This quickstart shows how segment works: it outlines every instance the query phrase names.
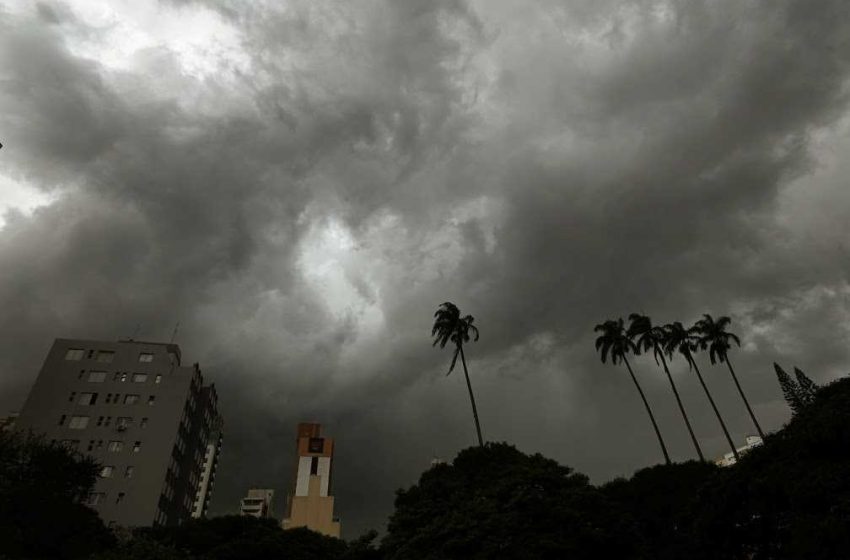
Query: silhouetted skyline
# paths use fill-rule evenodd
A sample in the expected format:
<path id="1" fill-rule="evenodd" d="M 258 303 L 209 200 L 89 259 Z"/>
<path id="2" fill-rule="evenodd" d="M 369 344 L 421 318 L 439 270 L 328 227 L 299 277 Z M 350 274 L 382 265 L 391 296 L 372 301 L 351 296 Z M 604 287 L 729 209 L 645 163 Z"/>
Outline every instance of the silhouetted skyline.
<path id="1" fill-rule="evenodd" d="M 319 421 L 336 439 L 334 485 L 346 538 L 384 525 L 396 488 L 412 484 L 435 456 L 447 458 L 478 442 L 463 375 L 445 376 L 448 354 L 433 350 L 429 335 L 436 306 L 449 300 L 474 317 L 482 337 L 465 354 L 484 437 L 550 456 L 600 482 L 660 461 L 659 444 L 626 371 L 600 363 L 593 345 L 595 324 L 637 311 L 659 324 L 729 315 L 743 346 L 734 355 L 734 368 L 763 429 L 773 431 L 790 417 L 771 364 L 797 364 L 819 385 L 849 371 L 850 259 L 846 230 L 850 219 L 850 122 L 845 87 L 850 69 L 850 5 L 842 0 L 680 2 L 387 0 L 364 3 L 185 1 L 127 3 L 0 2 L 0 415 L 20 409 L 53 338 L 169 340 L 179 321 L 176 341 L 216 385 L 227 427 L 211 514 L 235 511 L 247 488 L 271 488 L 281 497 L 293 474 L 292 425 Z M 631 361 L 675 462 L 695 453 L 664 374 L 646 354 Z M 698 380 L 678 355 L 669 366 L 707 460 L 730 450 Z M 728 373 L 703 359 L 698 363 L 735 444 L 755 430 Z"/>

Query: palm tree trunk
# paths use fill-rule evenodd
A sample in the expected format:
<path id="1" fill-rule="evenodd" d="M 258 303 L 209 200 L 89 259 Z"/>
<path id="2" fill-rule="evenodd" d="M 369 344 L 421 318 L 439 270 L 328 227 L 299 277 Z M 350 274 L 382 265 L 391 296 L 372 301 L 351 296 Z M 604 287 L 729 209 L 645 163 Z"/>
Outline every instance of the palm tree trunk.
<path id="1" fill-rule="evenodd" d="M 474 417 L 479 446 L 483 447 L 484 445 L 480 427 L 479 419 L 476 406 L 466 363 L 462 345 L 459 347 L 467 385 L 471 402 L 472 409 Z"/>
<path id="2" fill-rule="evenodd" d="M 686 357 L 696 373 L 714 412 L 720 424 L 724 434 L 732 450 L 733 456 L 737 462 L 739 459 L 739 455 L 733 441 L 714 401 L 695 361 L 691 355 L 687 353 Z"/>
<path id="3" fill-rule="evenodd" d="M 729 370 L 741 397 L 745 404 L 751 418 L 761 438 L 764 439 L 764 434 L 742 389 L 730 361 L 727 356 L 724 356 Z"/>
<path id="4" fill-rule="evenodd" d="M 688 417 L 686 413 L 671 374 L 670 373 L 664 356 L 659 352 L 662 362 L 664 370 L 669 380 L 676 399 L 682 415 L 685 422 L 691 438 L 699 457 L 700 461 L 705 461 L 705 459 L 697 439 L 695 436 Z"/>
<path id="5" fill-rule="evenodd" d="M 626 357 L 622 356 L 625 363 L 636 387 L 642 399 L 655 431 L 665 459 L 666 464 L 670 465 L 671 461 L 667 450 L 659 429 L 653 414 L 644 393 Z"/>

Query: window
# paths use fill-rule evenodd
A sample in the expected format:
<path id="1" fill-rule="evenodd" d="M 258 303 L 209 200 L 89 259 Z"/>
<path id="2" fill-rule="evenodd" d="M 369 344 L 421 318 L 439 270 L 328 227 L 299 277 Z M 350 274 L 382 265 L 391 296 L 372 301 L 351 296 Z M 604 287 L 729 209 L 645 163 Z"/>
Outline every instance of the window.
<path id="1" fill-rule="evenodd" d="M 87 452 L 91 452 L 93 450 L 95 442 L 95 440 L 89 440 L 89 442 L 87 448 Z"/>
<path id="2" fill-rule="evenodd" d="M 132 417 L 116 417 L 116 429 L 120 431 L 126 430 L 128 428 L 132 425 L 133 419 Z"/>
<path id="3" fill-rule="evenodd" d="M 111 478 L 113 475 L 114 470 L 114 466 L 109 465 L 103 466 L 102 466 L 98 475 L 102 478 Z"/>
<path id="4" fill-rule="evenodd" d="M 127 478 L 132 478 L 134 474 L 134 471 L 135 467 L 133 466 L 128 466 L 125 468 L 124 477 Z"/>
<path id="5" fill-rule="evenodd" d="M 71 392 L 69 396 L 68 402 L 74 402 L 77 393 L 75 392 Z"/>
<path id="6" fill-rule="evenodd" d="M 97 451 L 100 451 L 103 447 L 103 440 L 97 440 L 95 447 L 96 452 Z"/>
<path id="7" fill-rule="evenodd" d="M 162 377 L 162 375 L 161 374 L 157 374 L 155 377 L 155 383 L 157 384 L 161 383 Z"/>
<path id="8" fill-rule="evenodd" d="M 141 447 L 141 441 L 136 441 L 134 444 L 133 448 L 133 452 L 136 453 L 137 453 L 140 451 Z"/>
<path id="9" fill-rule="evenodd" d="M 67 448 L 76 450 L 80 444 L 80 440 L 66 439 L 60 441 L 60 444 Z"/>
<path id="10" fill-rule="evenodd" d="M 123 441 L 114 440 L 109 442 L 107 449 L 110 452 L 121 452 L 123 449 Z"/>
<path id="11" fill-rule="evenodd" d="M 89 416 L 72 416 L 69 423 L 69 428 L 79 430 L 84 429 L 87 427 L 89 420 Z"/>
<path id="12" fill-rule="evenodd" d="M 311 460 L 311 466 L 310 475 L 314 475 L 318 474 L 318 457 L 313 456 Z"/>
<path id="13" fill-rule="evenodd" d="M 103 423 L 104 419 L 104 416 L 99 416 L 97 421 L 96 426 L 100 427 Z"/>
<path id="14" fill-rule="evenodd" d="M 61 415 L 61 416 L 58 423 L 59 426 L 63 426 L 66 420 L 67 416 L 65 415 Z"/>
<path id="15" fill-rule="evenodd" d="M 81 349 L 72 348 L 67 350 L 65 356 L 65 360 L 72 361 L 78 361 L 82 360 L 85 354 L 85 350 Z"/>
<path id="16" fill-rule="evenodd" d="M 126 382 L 128 378 L 128 374 L 126 372 L 122 372 L 120 375 L 119 380 L 121 382 Z"/>
<path id="17" fill-rule="evenodd" d="M 135 373 L 132 377 L 132 381 L 135 383 L 143 383 L 147 381 L 148 375 L 143 373 Z"/>
<path id="18" fill-rule="evenodd" d="M 86 406 L 94 405 L 97 400 L 98 393 L 84 392 L 80 394 L 77 404 L 81 405 Z"/>
<path id="19" fill-rule="evenodd" d="M 125 496 L 125 493 L 123 492 L 119 492 L 117 496 L 116 501 L 115 503 L 117 504 L 122 502 Z"/>
<path id="20" fill-rule="evenodd" d="M 96 505 L 104 501 L 106 497 L 106 493 L 102 492 L 93 492 L 88 495 L 87 502 L 88 505 Z"/>
<path id="21" fill-rule="evenodd" d="M 78 380 L 82 380 L 85 375 L 85 370 L 80 370 L 80 372 L 78 375 Z"/>
<path id="22" fill-rule="evenodd" d="M 156 397 L 154 395 L 150 395 L 148 399 L 148 405 L 152 406 L 153 405 L 154 405 Z"/>
<path id="23" fill-rule="evenodd" d="M 140 428 L 144 428 L 146 427 L 148 422 L 148 418 L 147 417 L 143 417 L 140 422 Z"/>
<path id="24" fill-rule="evenodd" d="M 108 393 L 105 400 L 105 404 L 110 404 L 111 402 L 112 397 L 112 393 Z"/>
<path id="25" fill-rule="evenodd" d="M 127 394 L 124 398 L 124 404 L 135 404 L 139 401 L 140 395 L 136 394 Z"/>
<path id="26" fill-rule="evenodd" d="M 105 419 L 104 423 L 104 427 L 109 427 L 111 424 L 112 418 L 111 416 L 107 416 Z"/>
<path id="27" fill-rule="evenodd" d="M 153 353 L 140 353 L 139 356 L 139 362 L 148 363 L 152 362 L 154 357 Z"/>
<path id="28" fill-rule="evenodd" d="M 311 437 L 309 441 L 308 448 L 308 452 L 313 453 L 322 453 L 324 446 L 324 438 L 313 438 Z"/>
<path id="29" fill-rule="evenodd" d="M 88 377 L 88 382 L 104 382 L 106 378 L 106 371 L 90 371 Z"/>
<path id="30" fill-rule="evenodd" d="M 115 353 L 112 351 L 97 351 L 97 361 L 104 363 L 110 363 L 113 361 Z"/>

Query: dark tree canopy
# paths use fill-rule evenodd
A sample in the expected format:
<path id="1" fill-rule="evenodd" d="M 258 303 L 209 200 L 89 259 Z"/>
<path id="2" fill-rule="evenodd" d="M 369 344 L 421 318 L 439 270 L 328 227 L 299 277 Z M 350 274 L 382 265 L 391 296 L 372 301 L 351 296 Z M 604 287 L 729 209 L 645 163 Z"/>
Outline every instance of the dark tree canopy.
<path id="1" fill-rule="evenodd" d="M 0 558 L 57 559 L 85 558 L 91 553 L 111 546 L 115 540 L 95 512 L 80 503 L 92 489 L 99 467 L 94 461 L 55 443 L 50 443 L 37 435 L 0 431 Z"/>
<path id="2" fill-rule="evenodd" d="M 554 558 L 628 558 L 636 549 L 637 537 L 629 520 L 621 516 L 603 494 L 589 484 L 587 477 L 540 455 L 527 455 L 504 443 L 490 444 L 483 447 L 466 449 L 460 453 L 451 465 L 438 465 L 423 474 L 415 486 L 398 492 L 395 511 L 392 515 L 382 549 L 387 559 L 410 560 L 425 559 Z"/>

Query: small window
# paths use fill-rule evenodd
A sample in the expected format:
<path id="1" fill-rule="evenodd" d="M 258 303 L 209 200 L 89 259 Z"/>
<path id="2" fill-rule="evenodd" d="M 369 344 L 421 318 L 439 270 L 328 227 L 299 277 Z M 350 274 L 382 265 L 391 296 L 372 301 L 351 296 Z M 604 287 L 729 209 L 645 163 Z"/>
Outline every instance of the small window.
<path id="1" fill-rule="evenodd" d="M 99 475 L 102 478 L 111 478 L 113 475 L 114 470 L 114 466 L 108 465 L 101 467 Z"/>
<path id="2" fill-rule="evenodd" d="M 89 442 L 87 448 L 87 452 L 92 452 L 94 447 L 95 441 L 96 440 L 89 440 Z"/>
<path id="3" fill-rule="evenodd" d="M 161 383 L 162 377 L 162 375 L 161 374 L 157 374 L 155 377 L 155 384 L 157 384 Z"/>
<path id="4" fill-rule="evenodd" d="M 60 444 L 69 449 L 77 450 L 79 446 L 80 442 L 80 440 L 67 439 L 60 441 Z"/>
<path id="5" fill-rule="evenodd" d="M 67 416 L 65 415 L 61 415 L 61 416 L 58 423 L 59 426 L 63 426 L 66 420 Z"/>
<path id="6" fill-rule="evenodd" d="M 96 426 L 98 427 L 102 426 L 105 416 L 99 416 L 97 421 Z"/>
<path id="7" fill-rule="evenodd" d="M 103 446 L 103 440 L 97 440 L 95 447 L 95 450 L 98 451 L 102 450 Z"/>
<path id="8" fill-rule="evenodd" d="M 117 496 L 116 501 L 115 503 L 117 504 L 122 502 L 125 496 L 125 493 L 123 492 L 119 492 Z"/>
<path id="9" fill-rule="evenodd" d="M 143 417 L 140 422 L 140 428 L 146 428 L 148 422 L 148 418 L 147 417 Z"/>
<path id="10" fill-rule="evenodd" d="M 111 363 L 114 358 L 115 352 L 111 351 L 98 351 L 97 356 L 97 361 L 104 363 Z"/>
<path id="11" fill-rule="evenodd" d="M 140 395 L 136 394 L 127 394 L 124 398 L 124 404 L 135 404 L 139 401 Z"/>
<path id="12" fill-rule="evenodd" d="M 65 360 L 72 361 L 79 361 L 83 359 L 85 355 L 85 350 L 81 349 L 72 348 L 67 350 L 65 356 Z"/>
<path id="13" fill-rule="evenodd" d="M 114 440 L 109 442 L 107 449 L 110 452 L 121 452 L 123 449 L 123 441 Z"/>
<path id="14" fill-rule="evenodd" d="M 135 373 L 132 377 L 132 381 L 135 383 L 143 383 L 147 381 L 148 375 L 143 373 Z"/>
<path id="15" fill-rule="evenodd" d="M 110 404 L 112 399 L 112 393 L 108 393 L 105 399 L 105 404 Z"/>
<path id="16" fill-rule="evenodd" d="M 154 354 L 152 353 L 140 353 L 139 356 L 139 362 L 148 363 L 152 362 L 153 360 Z"/>
<path id="17" fill-rule="evenodd" d="M 84 392 L 80 394 L 77 404 L 84 406 L 90 406 L 96 404 L 98 393 Z"/>
<path id="18" fill-rule="evenodd" d="M 104 424 L 105 427 L 109 427 L 111 424 L 112 418 L 111 416 L 107 416 L 105 419 Z"/>
<path id="19" fill-rule="evenodd" d="M 127 478 L 132 478 L 134 474 L 135 467 L 133 466 L 128 466 L 125 468 L 124 477 Z"/>
<path id="20" fill-rule="evenodd" d="M 150 395 L 148 399 L 148 405 L 152 406 L 153 405 L 155 404 L 155 399 L 157 398 L 153 395 Z"/>
<path id="21" fill-rule="evenodd" d="M 69 396 L 68 402 L 74 402 L 77 393 L 75 392 L 71 392 Z"/>
<path id="22" fill-rule="evenodd" d="M 106 378 L 106 371 L 90 371 L 88 375 L 88 382 L 104 382 Z"/>
<path id="23" fill-rule="evenodd" d="M 116 430 L 125 430 L 131 426 L 133 421 L 133 417 L 117 417 L 116 422 Z"/>
<path id="24" fill-rule="evenodd" d="M 115 372 L 113 375 L 113 381 L 118 382 L 116 381 L 120 381 L 121 373 L 122 372 Z"/>
<path id="25" fill-rule="evenodd" d="M 96 505 L 104 501 L 106 497 L 106 493 L 102 492 L 93 492 L 88 495 L 87 502 L 88 505 Z"/>
<path id="26" fill-rule="evenodd" d="M 140 442 L 142 441 L 137 441 L 134 443 L 133 450 L 134 453 L 138 453 L 140 451 L 142 443 Z"/>
<path id="27" fill-rule="evenodd" d="M 78 430 L 85 429 L 88 425 L 89 420 L 89 416 L 72 416 L 69 423 L 69 428 Z"/>

